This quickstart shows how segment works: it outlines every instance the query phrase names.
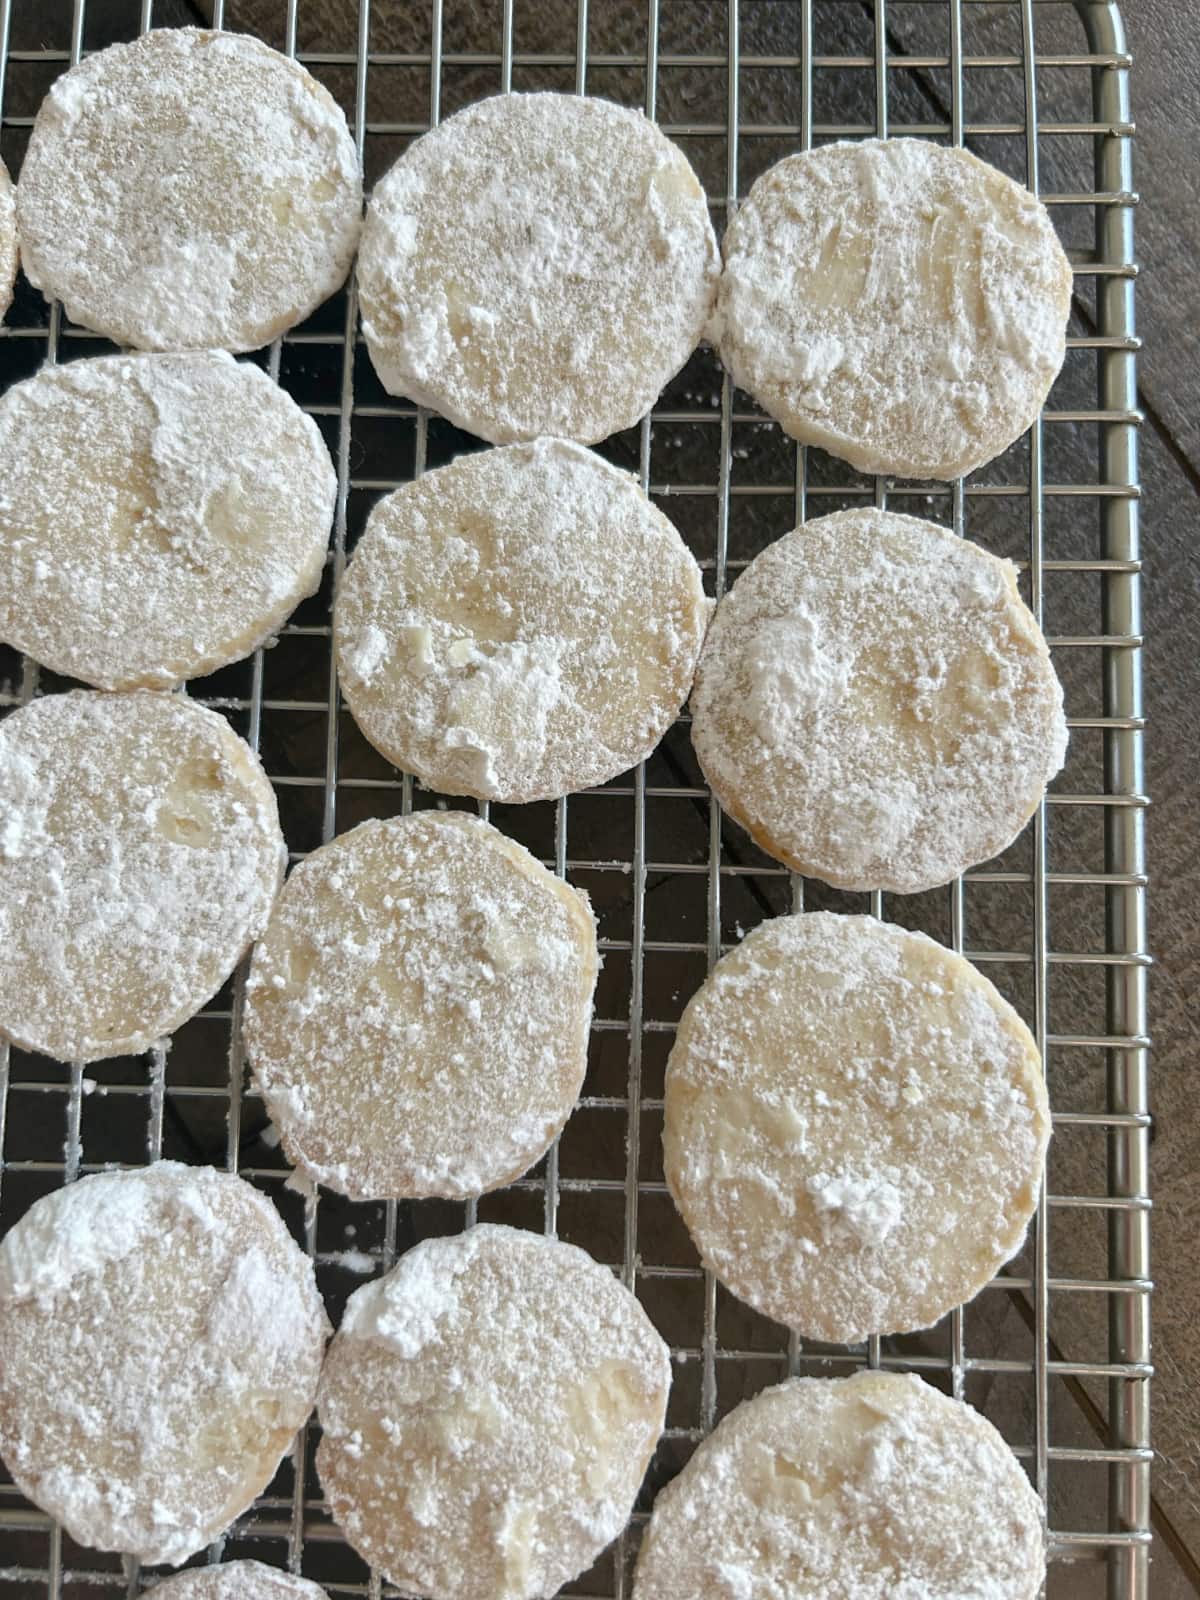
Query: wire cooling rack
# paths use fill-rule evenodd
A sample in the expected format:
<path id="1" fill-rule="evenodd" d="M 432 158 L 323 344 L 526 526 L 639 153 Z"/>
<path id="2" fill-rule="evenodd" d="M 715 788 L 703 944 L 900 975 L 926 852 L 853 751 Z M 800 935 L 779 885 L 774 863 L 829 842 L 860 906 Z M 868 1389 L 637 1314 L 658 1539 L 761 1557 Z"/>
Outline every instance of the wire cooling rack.
<path id="1" fill-rule="evenodd" d="M 788 876 L 720 815 L 694 765 L 683 720 L 649 761 L 611 784 L 556 804 L 491 809 L 492 819 L 592 894 L 605 953 L 585 1096 L 557 1146 L 527 1179 L 476 1204 L 358 1205 L 293 1187 L 259 1100 L 243 1081 L 240 976 L 173 1038 L 140 1058 L 66 1067 L 15 1051 L 0 1059 L 0 1228 L 10 1225 L 38 1195 L 99 1167 L 171 1157 L 229 1165 L 272 1194 L 310 1252 L 335 1319 L 348 1292 L 418 1238 L 482 1218 L 557 1231 L 612 1265 L 636 1291 L 673 1349 L 669 1426 L 629 1533 L 568 1593 L 627 1597 L 638 1536 L 653 1495 L 728 1408 L 789 1372 L 842 1373 L 864 1362 L 912 1369 L 979 1406 L 1006 1434 L 1048 1504 L 1051 1595 L 1143 1600 L 1149 1589 L 1147 1109 L 1136 424 L 1129 59 L 1115 6 L 1007 0 L 546 0 L 217 0 L 211 5 L 0 0 L 3 153 L 16 174 L 36 105 L 55 76 L 84 52 L 148 27 L 200 21 L 253 31 L 305 61 L 343 103 L 372 183 L 414 135 L 471 99 L 507 88 L 585 90 L 646 108 L 685 147 L 712 197 L 717 227 L 760 171 L 787 152 L 835 137 L 912 133 L 970 146 L 1044 194 L 1075 260 L 1077 296 L 1067 363 L 1041 422 L 997 463 L 952 487 L 860 478 L 822 453 L 795 447 L 699 352 L 643 425 L 603 449 L 636 472 L 682 531 L 718 595 L 757 550 L 807 516 L 869 501 L 924 512 L 1016 560 L 1065 682 L 1073 740 L 1068 766 L 1025 834 L 1004 856 L 936 895 L 848 896 Z M 965 950 L 1020 1008 L 1045 1053 L 1056 1127 L 1047 1183 L 1027 1249 L 973 1304 L 928 1333 L 845 1350 L 808 1345 L 729 1298 L 701 1268 L 665 1192 L 659 1156 L 663 1069 L 676 1018 L 718 953 L 762 917 L 802 905 L 873 910 Z M 386 489 L 479 443 L 380 390 L 358 338 L 352 288 L 261 357 L 322 428 L 338 468 L 339 492 L 327 582 L 267 650 L 188 689 L 222 710 L 261 753 L 276 787 L 293 859 L 364 818 L 444 803 L 377 757 L 340 709 L 329 644 L 329 600 L 370 505 Z M 264 1497 L 209 1557 L 250 1555 L 303 1572 L 337 1595 L 380 1594 L 381 1584 L 343 1544 L 320 1499 L 310 1427 Z M 0 1584 L 8 1595 L 85 1597 L 137 1592 L 152 1576 L 78 1547 L 0 1480 Z M 22 283 L 0 343 L 0 378 L 105 348 Z M 65 685 L 9 651 L 0 662 L 4 707 Z"/>

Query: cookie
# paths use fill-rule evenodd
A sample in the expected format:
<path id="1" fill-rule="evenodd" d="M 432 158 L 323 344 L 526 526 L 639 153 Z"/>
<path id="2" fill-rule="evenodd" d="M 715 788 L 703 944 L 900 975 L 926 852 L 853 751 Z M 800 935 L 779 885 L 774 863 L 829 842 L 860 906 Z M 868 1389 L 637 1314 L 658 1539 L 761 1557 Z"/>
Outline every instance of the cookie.
<path id="1" fill-rule="evenodd" d="M 863 916 L 807 912 L 761 924 L 720 961 L 685 1009 L 667 1065 L 663 1139 L 666 1182 L 704 1261 L 734 1294 L 757 1310 L 811 1338 L 840 1344 L 928 1327 L 979 1291 L 1020 1248 L 1036 1204 L 1051 1124 L 1038 1049 L 1018 1015 L 970 963 L 924 936 Z"/>
<path id="2" fill-rule="evenodd" d="M 265 1488 L 314 1402 L 328 1328 L 312 1269 L 267 1198 L 233 1175 L 167 1161 L 146 1168 L 92 1175 L 40 1198 L 0 1242 L 0 1454 L 22 1494 L 61 1523 L 76 1544 L 135 1556 L 146 1564 L 180 1563 L 216 1538 Z"/>
<path id="3" fill-rule="evenodd" d="M 7 466 L 0 506 L 0 637 L 53 670 L 104 689 L 170 686 L 241 659 L 277 630 L 298 603 L 320 585 L 336 492 L 336 474 L 315 424 L 264 371 L 220 352 L 102 357 L 47 367 L 0 397 L 0 453 Z"/>
<path id="4" fill-rule="evenodd" d="M 703 190 L 682 151 L 642 114 L 594 97 L 543 93 L 501 95 L 472 104 L 414 142 L 377 185 L 368 209 L 358 270 L 363 329 L 374 366 L 385 388 L 436 410 L 458 426 L 497 444 L 551 435 L 593 443 L 638 421 L 695 349 L 705 330 L 715 293 L 719 256 Z"/>
<path id="5" fill-rule="evenodd" d="M 464 813 L 425 811 L 406 817 L 364 823 L 303 860 L 288 879 L 254 959 L 246 994 L 245 1041 L 254 1076 L 290 1159 L 317 1181 L 359 1199 L 390 1197 L 468 1197 L 513 1181 L 541 1157 L 570 1114 L 585 1074 L 590 1014 L 598 964 L 595 927 L 587 900 L 487 823 Z"/>
<path id="6" fill-rule="evenodd" d="M 14 187 L 6 165 L 0 159 L 0 319 L 6 314 L 12 300 L 13 288 L 18 268 L 18 243 Z"/>
<path id="7" fill-rule="evenodd" d="M 151 1592 L 155 1600 L 328 1600 L 325 1591 L 316 1584 L 290 1573 L 252 1560 L 241 1560 L 190 1569 L 154 1586 Z"/>
<path id="8" fill-rule="evenodd" d="M 988 1600 L 1036 1600 L 1046 1572 L 1042 1505 L 1020 1466 L 996 1429 L 973 1409 L 940 1393 L 911 1374 L 863 1372 L 846 1379 L 799 1378 L 764 1391 L 729 1413 L 658 1497 L 637 1563 L 633 1600 L 915 1600 L 919 1597 L 986 1596 Z"/>
<path id="9" fill-rule="evenodd" d="M 198 1011 L 228 977 L 250 943 L 264 928 L 283 874 L 285 852 L 274 794 L 257 758 L 221 716 L 180 697 L 141 690 L 122 696 L 78 691 L 35 700 L 0 723 L 0 945 L 6 952 L 5 982 L 0 993 L 0 1031 L 17 1045 L 66 1060 L 87 1061 L 144 1050 Z"/>
<path id="10" fill-rule="evenodd" d="M 17 203 L 25 275 L 49 298 L 61 300 L 70 319 L 125 345 L 158 350 L 219 348 L 240 352 L 266 344 L 300 321 L 344 283 L 360 233 L 362 194 L 358 155 L 340 107 L 305 68 L 245 34 L 161 27 L 86 57 L 56 80 L 37 113 L 21 174 Z"/>
<path id="11" fill-rule="evenodd" d="M 587 1568 L 624 1526 L 663 1425 L 670 1372 L 668 1350 L 632 1294 L 581 1249 L 528 1232 L 485 1224 L 454 1238 L 426 1240 L 407 1253 L 391 1273 L 355 1291 L 328 1354 L 319 1396 L 322 1437 L 316 1460 L 332 1514 L 355 1550 L 399 1588 L 438 1600 L 527 1600 L 551 1594 Z"/>
<path id="12" fill-rule="evenodd" d="M 1032 425 L 1063 363 L 1072 289 L 1072 270 L 1044 205 L 1027 189 L 962 149 L 908 138 L 835 143 L 785 158 L 760 177 L 727 229 L 716 319 L 722 359 L 734 378 L 798 440 L 824 448 L 864 472 L 949 480 L 966 474 L 999 454 Z"/>
<path id="13" fill-rule="evenodd" d="M 576 444 L 545 439 L 461 457 L 397 490 L 376 504 L 342 582 L 335 608 L 334 639 L 342 693 L 361 731 L 386 757 L 441 793 L 515 802 L 555 797 L 614 778 L 648 755 L 675 719 L 689 691 L 708 616 L 699 568 L 675 529 L 628 476 Z"/>
<path id="14" fill-rule="evenodd" d="M 796 870 L 842 888 L 915 892 L 941 884 L 1005 849 L 1031 818 L 1064 758 L 1067 740 L 1062 691 L 1040 630 L 1017 590 L 1015 568 L 949 531 L 912 517 L 868 509 L 838 513 L 803 524 L 756 556 L 721 602 L 707 636 L 691 700 L 693 745 L 707 779 L 724 807 L 767 852 Z"/>

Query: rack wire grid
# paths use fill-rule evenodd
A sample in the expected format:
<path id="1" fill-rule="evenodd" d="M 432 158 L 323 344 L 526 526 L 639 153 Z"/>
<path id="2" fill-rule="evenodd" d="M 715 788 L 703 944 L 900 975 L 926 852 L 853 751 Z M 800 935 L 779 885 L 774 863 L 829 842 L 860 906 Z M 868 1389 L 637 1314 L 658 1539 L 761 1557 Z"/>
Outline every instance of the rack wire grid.
<path id="1" fill-rule="evenodd" d="M 228 1165 L 271 1194 L 309 1251 L 334 1318 L 365 1270 L 382 1271 L 415 1239 L 484 1218 L 555 1231 L 609 1263 L 637 1293 L 673 1350 L 669 1424 L 629 1531 L 568 1594 L 627 1597 L 638 1537 L 654 1495 L 724 1412 L 787 1372 L 844 1373 L 863 1363 L 914 1370 L 989 1414 L 1025 1462 L 1049 1512 L 1050 1596 L 1142 1600 L 1149 1588 L 1147 1073 L 1137 469 L 1129 57 L 1117 8 L 1096 0 L 363 0 L 83 3 L 0 0 L 3 153 L 15 173 L 42 93 L 82 53 L 149 27 L 199 21 L 255 32 L 303 61 L 343 103 L 371 184 L 413 137 L 466 102 L 499 90 L 584 90 L 643 107 L 686 149 L 711 196 L 718 228 L 757 175 L 783 154 L 837 137 L 913 134 L 970 146 L 1044 195 L 1072 254 L 1077 290 L 1066 366 L 1036 427 L 992 466 L 953 486 L 863 479 L 837 460 L 790 443 L 701 349 L 641 425 L 602 450 L 633 470 L 684 534 L 717 596 L 757 550 L 807 516 L 865 502 L 923 511 L 1016 561 L 1066 687 L 1073 742 L 1068 764 L 1027 830 L 1005 855 L 935 895 L 856 897 L 791 877 L 723 817 L 697 772 L 683 718 L 648 762 L 613 782 L 554 804 L 491 808 L 491 819 L 592 895 L 605 952 L 585 1092 L 559 1143 L 525 1180 L 475 1203 L 361 1204 L 297 1189 L 245 1073 L 239 1033 L 241 974 L 195 1019 L 144 1057 L 68 1067 L 14 1050 L 0 1061 L 0 1227 L 11 1225 L 40 1194 L 103 1166 L 173 1158 Z M 1028 1247 L 978 1299 L 927 1333 L 843 1349 L 810 1345 L 737 1303 L 702 1268 L 664 1189 L 659 1149 L 664 1061 L 681 1008 L 722 950 L 763 917 L 802 906 L 871 911 L 928 932 L 979 962 L 1032 1025 L 1046 1062 L 1057 1131 Z M 293 859 L 363 819 L 446 802 L 385 764 L 341 710 L 329 644 L 329 602 L 367 511 L 379 494 L 478 442 L 381 390 L 365 357 L 352 286 L 261 357 L 325 432 L 340 482 L 326 584 L 266 649 L 188 689 L 223 712 L 260 752 L 275 786 Z M 314 1422 L 263 1497 L 207 1558 L 252 1556 L 305 1573 L 337 1596 L 391 1592 L 339 1539 L 313 1469 Z M 9 1595 L 87 1597 L 137 1593 L 152 1576 L 75 1545 L 2 1479 L 0 1486 L 0 1583 Z M 22 282 L 0 345 L 5 383 L 49 362 L 107 349 Z M 6 708 L 65 685 L 10 652 L 0 669 Z"/>

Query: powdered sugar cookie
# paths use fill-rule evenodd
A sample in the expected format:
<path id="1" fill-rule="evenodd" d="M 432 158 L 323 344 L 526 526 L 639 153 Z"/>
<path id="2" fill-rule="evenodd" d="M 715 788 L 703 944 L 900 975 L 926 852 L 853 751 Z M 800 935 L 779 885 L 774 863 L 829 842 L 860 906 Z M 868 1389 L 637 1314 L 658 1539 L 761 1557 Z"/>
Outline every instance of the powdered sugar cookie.
<path id="1" fill-rule="evenodd" d="M 400 1588 L 441 1600 L 527 1600 L 552 1594 L 587 1567 L 624 1526 L 664 1421 L 670 1369 L 667 1349 L 633 1295 L 581 1249 L 507 1226 L 479 1226 L 458 1237 L 426 1240 L 407 1253 L 392 1272 L 354 1292 L 328 1355 L 319 1396 L 322 1437 L 316 1463 L 332 1514 L 355 1549 Z"/>
<path id="2" fill-rule="evenodd" d="M 5 315 L 11 303 L 13 288 L 18 268 L 18 246 L 14 190 L 8 170 L 0 159 L 0 319 Z"/>
<path id="3" fill-rule="evenodd" d="M 48 297 L 61 299 L 70 318 L 123 344 L 149 349 L 256 349 L 297 323 L 341 285 L 348 273 L 359 235 L 362 197 L 358 157 L 343 114 L 331 96 L 303 67 L 245 34 L 164 27 L 88 56 L 56 80 L 37 114 L 21 174 L 17 203 L 25 273 Z"/>
<path id="4" fill-rule="evenodd" d="M 1051 1125 L 1038 1052 L 1029 1031 L 992 985 L 970 963 L 923 936 L 866 917 L 816 913 L 783 917 L 760 926 L 718 964 L 685 1010 L 669 1060 L 665 1090 L 664 1161 L 666 1181 L 705 1262 L 740 1299 L 811 1338 L 843 1343 L 930 1326 L 949 1310 L 971 1298 L 1020 1247 L 1035 1204 Z"/>
<path id="5" fill-rule="evenodd" d="M 843 888 L 914 892 L 941 884 L 1005 849 L 1029 820 L 1064 758 L 1067 740 L 1062 691 L 1038 625 L 1017 592 L 1015 568 L 947 530 L 907 516 L 862 509 L 807 522 L 756 556 L 718 607 L 702 653 L 691 700 L 693 745 L 708 780 L 725 808 L 766 851 L 797 870 Z"/>
<path id="6" fill-rule="evenodd" d="M 0 724 L 0 945 L 7 953 L 5 981 L 0 992 L 0 1031 L 22 1047 L 73 1061 L 140 1052 L 195 1013 L 226 979 L 249 944 L 264 928 L 283 873 L 285 853 L 273 791 L 256 757 L 222 717 L 180 697 L 143 691 L 116 696 L 80 691 L 34 700 Z"/>
<path id="7" fill-rule="evenodd" d="M 54 670 L 106 689 L 169 686 L 246 656 L 320 583 L 336 491 L 336 476 L 316 426 L 264 371 L 219 352 L 101 357 L 44 369 L 0 398 L 0 455 L 6 463 L 0 518 L 0 637 Z"/>
<path id="8" fill-rule="evenodd" d="M 470 106 L 414 142 L 376 187 L 369 206 L 358 269 L 364 334 L 383 386 L 442 413 L 460 427 L 498 444 L 550 434 L 592 443 L 637 422 L 700 342 L 713 302 L 720 259 L 703 191 L 685 155 L 641 114 L 594 97 L 543 93 L 501 95 Z"/>
<path id="9" fill-rule="evenodd" d="M 254 1074 L 290 1158 L 317 1180 L 356 1198 L 475 1195 L 514 1180 L 539 1159 L 569 1116 L 583 1081 L 597 960 L 595 928 L 586 897 L 556 878 L 526 851 L 475 816 L 430 811 L 365 823 L 308 856 L 291 874 L 256 953 L 247 990 L 245 1038 Z"/>
<path id="10" fill-rule="evenodd" d="M 734 377 L 798 440 L 821 446 L 866 472 L 952 480 L 1000 454 L 1033 423 L 1063 362 L 1072 288 L 1072 270 L 1045 207 L 1028 190 L 962 149 L 907 139 L 833 144 L 783 159 L 760 178 L 727 229 L 717 317 L 722 359 Z"/>
<path id="11" fill-rule="evenodd" d="M 63 1525 L 77 1544 L 134 1555 L 146 1563 L 180 1563 L 219 1535 L 264 1489 L 313 1405 L 328 1327 L 311 1267 L 268 1200 L 236 1176 L 161 1161 L 151 1167 L 86 1177 L 37 1201 L 0 1243 L 0 1452 L 20 1491 Z"/>
<path id="12" fill-rule="evenodd" d="M 637 1565 L 633 1600 L 910 1600 L 971 1596 L 996 1600 L 1035 1600 L 1045 1576 L 1042 1504 L 1003 1438 L 985 1418 L 910 1374 L 863 1372 L 846 1379 L 797 1378 L 762 1392 L 727 1415 L 675 1479 L 658 1496 Z"/>
<path id="13" fill-rule="evenodd" d="M 441 792 L 514 802 L 554 797 L 613 778 L 649 754 L 677 715 L 688 693 L 708 617 L 699 568 L 670 522 L 647 500 L 632 478 L 570 442 L 547 440 L 465 456 L 404 486 L 375 506 L 339 591 L 334 627 L 339 674 L 347 704 L 366 737 L 390 759 Z"/>
<path id="14" fill-rule="evenodd" d="M 151 1592 L 156 1600 L 328 1600 L 325 1591 L 316 1584 L 288 1572 L 249 1559 L 190 1569 L 154 1586 Z"/>

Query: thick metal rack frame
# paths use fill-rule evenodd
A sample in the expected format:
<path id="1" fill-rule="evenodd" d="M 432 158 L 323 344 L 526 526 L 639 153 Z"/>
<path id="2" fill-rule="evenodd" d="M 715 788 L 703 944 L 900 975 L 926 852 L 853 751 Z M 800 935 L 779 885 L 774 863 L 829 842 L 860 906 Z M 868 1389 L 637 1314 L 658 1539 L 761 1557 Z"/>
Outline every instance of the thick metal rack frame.
<path id="1" fill-rule="evenodd" d="M 371 0 L 357 0 L 357 49 L 300 54 L 309 66 L 354 69 L 348 113 L 360 152 L 371 135 L 416 134 L 440 119 L 443 66 L 494 67 L 496 91 L 511 88 L 514 65 L 569 66 L 582 93 L 593 67 L 644 67 L 646 113 L 656 115 L 659 75 L 684 66 L 728 69 L 726 121 L 664 125 L 673 134 L 726 140 L 726 192 L 713 203 L 727 211 L 739 198 L 739 139 L 772 134 L 805 149 L 816 139 L 908 132 L 960 142 L 978 133 L 1023 136 L 1027 184 L 1039 189 L 1039 135 L 1091 134 L 1095 150 L 1094 191 L 1044 196 L 1051 205 L 1095 208 L 1095 252 L 1077 252 L 1076 273 L 1096 279 L 1095 332 L 1069 342 L 1098 352 L 1096 410 L 1048 411 L 1032 432 L 1026 483 L 953 485 L 946 502 L 956 530 L 968 528 L 972 505 L 985 495 L 1017 495 L 1027 499 L 1030 602 L 1041 617 L 1044 574 L 1061 569 L 1100 574 L 1103 632 L 1051 639 L 1054 648 L 1093 647 L 1102 665 L 1103 716 L 1071 719 L 1103 738 L 1103 786 L 1094 794 L 1051 793 L 1033 821 L 1031 954 L 966 948 L 977 962 L 1029 962 L 1034 976 L 1032 1024 L 1044 1053 L 1072 1046 L 1106 1052 L 1108 1102 L 1099 1110 L 1056 1113 L 1056 1126 L 1089 1128 L 1107 1139 L 1107 1195 L 1041 1195 L 1029 1274 L 997 1280 L 1004 1292 L 1024 1291 L 1032 1311 L 1033 1361 L 970 1356 L 961 1311 L 950 1318 L 948 1356 L 895 1353 L 885 1342 L 826 1358 L 831 1373 L 866 1362 L 939 1373 L 959 1393 L 971 1372 L 1005 1374 L 1032 1385 L 1035 1423 L 1026 1456 L 1043 1497 L 1054 1474 L 1084 1463 L 1105 1466 L 1110 1490 L 1105 1528 L 1092 1532 L 1050 1527 L 1052 1596 L 1056 1560 L 1091 1561 L 1111 1600 L 1146 1600 L 1150 1533 L 1148 1136 L 1137 457 L 1129 62 L 1119 10 L 1107 0 L 1075 0 L 1087 50 L 1074 55 L 1036 53 L 1038 0 L 923 0 L 948 15 L 949 53 L 898 57 L 888 50 L 887 0 L 841 0 L 874 14 L 874 54 L 819 55 L 813 0 L 778 0 L 795 14 L 795 54 L 753 57 L 740 51 L 740 0 L 728 0 L 723 50 L 712 54 L 659 53 L 660 0 L 627 0 L 647 14 L 645 58 L 589 52 L 589 0 L 578 0 L 575 51 L 529 58 L 514 51 L 514 0 L 497 0 L 499 51 L 467 54 L 443 51 L 443 0 L 431 0 L 430 51 L 407 55 L 370 50 Z M 632 808 L 629 853 L 620 861 L 572 858 L 568 800 L 557 803 L 552 864 L 560 871 L 627 873 L 632 901 L 631 938 L 605 941 L 631 964 L 628 1015 L 597 1018 L 595 1029 L 628 1035 L 626 1093 L 586 1097 L 582 1106 L 626 1117 L 625 1175 L 602 1180 L 561 1173 L 557 1146 L 538 1175 L 515 1187 L 539 1198 L 544 1228 L 554 1231 L 564 1195 L 622 1196 L 623 1257 L 612 1264 L 634 1289 L 668 1278 L 702 1280 L 701 1316 L 675 1360 L 701 1365 L 696 1425 L 668 1430 L 686 1443 L 710 1430 L 718 1410 L 718 1377 L 729 1363 L 769 1364 L 768 1375 L 804 1368 L 806 1354 L 793 1336 L 780 1351 L 723 1348 L 718 1336 L 718 1290 L 710 1274 L 648 1260 L 638 1209 L 664 1185 L 642 1180 L 642 1114 L 662 1105 L 642 1092 L 644 1042 L 674 1025 L 643 1014 L 646 958 L 669 953 L 720 954 L 722 891 L 737 876 L 786 877 L 784 870 L 723 860 L 720 811 L 704 788 L 648 783 L 645 767 L 603 793 Z M 66 1183 L 92 1169 L 82 1138 L 84 1096 L 91 1087 L 80 1064 L 29 1078 L 0 1054 L 0 1174 L 26 1172 Z M 330 1557 L 341 1541 L 325 1513 L 301 1437 L 288 1493 L 269 1492 L 226 1542 L 226 1555 L 255 1553 L 321 1579 L 334 1595 L 379 1594 L 386 1588 L 346 1554 L 342 1569 Z M 147 1578 L 110 1557 L 68 1550 L 64 1536 L 9 1486 L 0 1485 L 0 1585 L 9 1595 L 137 1594 Z M 147 1116 L 146 1160 L 161 1154 L 166 1100 L 211 1099 L 227 1105 L 227 1164 L 238 1167 L 247 1090 L 239 1037 L 240 981 L 229 1005 L 203 1014 L 228 1025 L 228 1083 L 171 1085 L 165 1042 L 103 1091 Z M 330 664 L 327 703 L 266 697 L 262 651 L 248 667 L 249 694 L 225 705 L 257 746 L 266 720 L 286 710 L 327 714 L 324 772 L 273 776 L 277 783 L 321 788 L 324 839 L 339 831 L 338 799 L 353 790 L 398 791 L 403 810 L 414 804 L 413 780 L 340 777 L 337 684 Z M 339 490 L 331 560 L 336 584 L 345 560 L 349 492 L 393 487 L 393 482 L 351 476 L 351 440 L 357 418 L 413 417 L 413 407 L 357 405 L 354 385 L 357 308 L 351 287 L 340 334 L 296 333 L 284 342 L 340 346 L 340 381 L 311 411 L 336 429 Z M 670 493 L 715 500 L 710 572 L 718 596 L 738 563 L 729 558 L 730 517 L 740 496 L 769 491 L 733 479 L 733 428 L 745 420 L 725 378 L 718 409 L 701 414 L 659 409 L 640 428 L 641 477 L 655 491 L 653 424 L 709 421 L 721 434 L 717 483 L 670 484 Z M 1051 1276 L 1047 1245 L 1049 1213 L 1060 1208 L 1103 1209 L 1108 1219 L 1108 1276 L 1074 1279 Z M 648 874 L 702 875 L 707 887 L 707 940 L 647 938 L 645 917 Z M 1107 1360 L 1074 1362 L 1054 1356 L 1048 1329 L 1052 1293 L 1103 1293 L 1109 1311 Z M 1047 977 L 1055 963 L 1103 966 L 1108 1011 L 1086 1035 L 1049 1032 Z M 1101 886 L 1106 904 L 1106 949 L 1088 954 L 1056 951 L 1050 937 L 1050 889 L 1059 882 Z M 658 862 L 647 847 L 647 803 L 671 796 L 708 804 L 708 860 Z M 1050 1384 L 1060 1379 L 1108 1383 L 1108 1437 L 1091 1448 L 1054 1443 L 1050 1425 Z M 1103 807 L 1103 866 L 1083 874 L 1047 869 L 1047 821 L 1060 807 Z M 1043 556 L 1043 512 L 1049 498 L 1094 496 L 1101 538 L 1097 560 L 1056 562 Z M 801 75 L 802 109 L 798 125 L 747 125 L 739 115 L 739 70 L 779 66 Z M 1050 484 L 1043 474 L 1043 425 L 1066 422 L 1098 424 L 1100 460 L 1096 483 Z M 369 121 L 368 73 L 387 65 L 429 69 L 427 122 Z M 874 122 L 825 124 L 813 119 L 813 69 L 874 74 Z M 949 122 L 889 122 L 889 71 L 902 66 L 946 72 Z M 976 124 L 966 120 L 965 77 L 985 68 L 1019 69 L 1023 79 L 1024 119 Z M 1091 69 L 1093 114 L 1090 122 L 1044 123 L 1037 115 L 1040 68 Z M 3 1120 L 16 1092 L 60 1097 L 65 1135 L 61 1161 L 29 1158 L 20 1113 Z M 989 3 L 1020 11 L 1020 53 L 964 55 L 964 13 Z M 0 97 L 10 63 L 38 60 L 68 66 L 84 49 L 85 0 L 74 0 L 68 50 L 9 51 L 12 0 L 0 0 Z M 48 361 L 75 335 L 53 304 L 45 326 L 6 328 L 2 337 L 43 340 Z M 805 449 L 796 449 L 795 518 L 820 508 L 819 495 L 857 493 L 810 482 Z M 622 1539 L 604 1593 L 628 1596 L 632 1540 Z M 39 691 L 38 667 L 28 661 L 0 704 L 18 705 Z M 388 1203 L 376 1259 L 382 1267 L 395 1258 L 398 1206 Z M 949 889 L 952 943 L 965 948 L 964 882 Z M 317 1201 L 309 1199 L 303 1233 L 321 1268 L 337 1256 L 317 1250 Z M 299 3 L 280 0 L 285 48 L 296 53 Z M 244 1174 L 277 1194 L 286 1168 L 242 1165 Z M 982 868 L 965 882 L 1025 883 L 1031 876 Z M 927 492 L 877 481 L 876 504 Z M 416 472 L 425 466 L 428 416 L 416 412 Z M 327 640 L 328 626 L 290 626 L 284 635 Z M 153 0 L 130 5 L 143 30 L 155 23 Z M 792 904 L 803 906 L 804 884 L 793 881 Z M 268 368 L 279 376 L 281 348 L 274 346 Z M 7 117 L 3 127 L 28 126 L 30 117 Z"/>

